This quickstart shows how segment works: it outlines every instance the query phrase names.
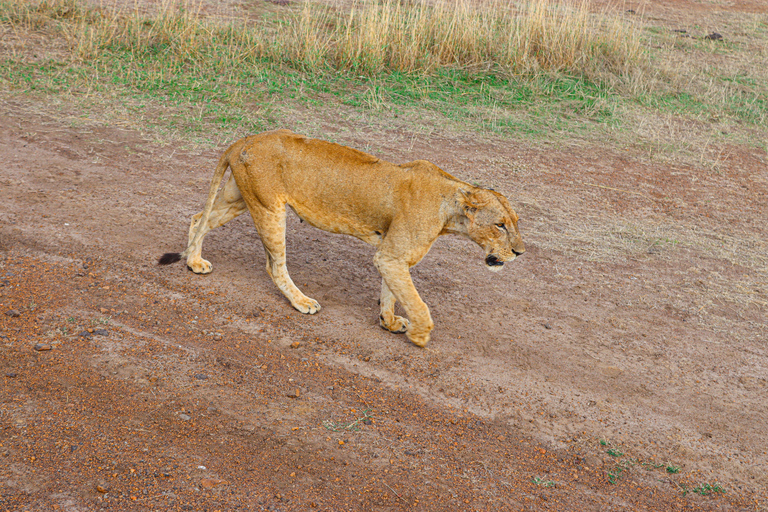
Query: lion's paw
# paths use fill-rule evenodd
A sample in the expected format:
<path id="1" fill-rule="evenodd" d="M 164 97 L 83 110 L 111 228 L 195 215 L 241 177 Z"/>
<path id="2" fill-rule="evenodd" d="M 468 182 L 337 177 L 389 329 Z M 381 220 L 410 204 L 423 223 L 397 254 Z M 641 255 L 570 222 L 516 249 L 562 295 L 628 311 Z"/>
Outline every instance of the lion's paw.
<path id="1" fill-rule="evenodd" d="M 409 321 L 402 317 L 398 316 L 394 316 L 392 322 L 386 323 L 383 317 L 380 317 L 380 323 L 381 327 L 391 332 L 396 334 L 405 333 L 409 325 Z"/>
<path id="2" fill-rule="evenodd" d="M 314 314 L 321 310 L 321 306 L 318 301 L 308 297 L 304 297 L 304 298 L 291 303 L 295 309 L 305 314 Z"/>
<path id="3" fill-rule="evenodd" d="M 188 268 L 193 272 L 197 274 L 207 274 L 212 272 L 212 264 L 208 261 L 203 259 L 199 259 L 194 261 L 188 261 L 187 264 Z"/>
<path id="4" fill-rule="evenodd" d="M 425 334 L 415 335 L 417 334 L 407 333 L 407 336 L 411 342 L 420 347 L 423 348 L 427 345 L 430 339 L 429 333 Z"/>

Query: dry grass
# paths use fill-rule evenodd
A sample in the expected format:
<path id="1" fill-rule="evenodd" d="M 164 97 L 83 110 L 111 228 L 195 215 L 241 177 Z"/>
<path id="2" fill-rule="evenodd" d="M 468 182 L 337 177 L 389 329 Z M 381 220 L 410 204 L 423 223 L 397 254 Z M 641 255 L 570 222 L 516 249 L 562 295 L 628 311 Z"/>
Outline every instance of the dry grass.
<path id="1" fill-rule="evenodd" d="M 644 61 L 637 29 L 619 18 L 591 15 L 588 1 L 574 8 L 548 0 L 511 4 L 499 1 L 481 2 L 462 0 L 407 4 L 392 0 L 385 0 L 381 3 L 361 1 L 354 4 L 350 10 L 341 13 L 335 9 L 306 3 L 294 24 L 294 37 L 284 42 L 290 49 L 289 58 L 293 63 L 310 67 L 324 63 L 340 69 L 349 69 L 368 74 L 377 74 L 385 71 L 428 72 L 445 66 L 475 70 L 489 70 L 516 75 L 530 75 L 542 72 L 564 72 L 593 78 L 603 72 L 624 75 Z"/>
<path id="2" fill-rule="evenodd" d="M 619 18 L 592 15 L 587 1 L 576 7 L 568 7 L 550 0 L 539 0 L 511 5 L 498 0 L 480 3 L 469 0 L 405 3 L 393 0 L 378 2 L 362 0 L 345 9 L 307 2 L 297 9 L 287 11 L 278 23 L 247 24 L 200 16 L 201 4 L 186 0 L 165 0 L 151 17 L 137 11 L 122 11 L 116 8 L 87 9 L 78 0 L 44 0 L 38 3 L 21 0 L 7 0 L 2 3 L 6 21 L 30 29 L 55 27 L 67 37 L 74 55 L 81 59 L 93 59 L 106 50 L 119 48 L 138 54 L 160 50 L 188 62 L 200 61 L 213 46 L 225 52 L 218 55 L 220 61 L 254 63 L 258 61 L 285 62 L 302 69 L 336 68 L 372 75 L 391 71 L 428 73 L 441 68 L 457 68 L 517 75 L 531 75 L 541 72 L 561 72 L 593 78 L 603 74 L 626 75 L 643 62 L 638 29 Z"/>

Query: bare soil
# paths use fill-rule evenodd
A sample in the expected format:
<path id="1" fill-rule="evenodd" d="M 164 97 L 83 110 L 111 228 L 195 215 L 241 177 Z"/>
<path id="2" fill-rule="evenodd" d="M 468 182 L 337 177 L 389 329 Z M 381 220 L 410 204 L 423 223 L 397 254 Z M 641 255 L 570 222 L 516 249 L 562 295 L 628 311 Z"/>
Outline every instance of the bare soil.
<path id="1" fill-rule="evenodd" d="M 157 267 L 159 254 L 183 249 L 190 216 L 201 209 L 219 150 L 187 150 L 182 144 L 158 145 L 137 132 L 104 125 L 74 126 L 22 97 L 0 99 L 0 453 L 0 510 L 50 511 L 123 510 L 431 510 L 768 510 L 768 322 L 768 155 L 758 149 L 727 146 L 717 168 L 648 159 L 639 151 L 583 145 L 539 145 L 446 133 L 377 132 L 327 119 L 328 136 L 354 147 L 377 147 L 377 156 L 398 162 L 424 157 L 463 179 L 494 187 L 509 196 L 519 215 L 528 253 L 498 274 L 485 271 L 481 250 L 462 239 L 442 237 L 412 275 L 437 324 L 429 347 L 420 349 L 378 327 L 379 278 L 372 264 L 373 249 L 354 239 L 327 234 L 289 217 L 287 262 L 295 283 L 324 306 L 317 316 L 294 311 L 265 273 L 262 246 L 246 215 L 209 234 L 203 254 L 215 265 L 211 276 L 195 276 L 181 265 Z"/>

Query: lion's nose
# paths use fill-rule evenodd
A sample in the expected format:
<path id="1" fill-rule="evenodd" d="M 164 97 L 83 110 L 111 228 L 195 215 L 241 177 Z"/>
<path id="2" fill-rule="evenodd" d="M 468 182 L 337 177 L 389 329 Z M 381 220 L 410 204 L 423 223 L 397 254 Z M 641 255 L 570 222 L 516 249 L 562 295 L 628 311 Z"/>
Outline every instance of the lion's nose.
<path id="1" fill-rule="evenodd" d="M 519 251 L 514 249 L 511 251 L 517 256 L 518 256 L 522 255 L 525 251 L 525 249 Z"/>
<path id="2" fill-rule="evenodd" d="M 498 257 L 494 255 L 488 255 L 485 260 L 486 264 L 490 266 L 494 266 L 503 265 L 504 263 L 498 259 Z"/>

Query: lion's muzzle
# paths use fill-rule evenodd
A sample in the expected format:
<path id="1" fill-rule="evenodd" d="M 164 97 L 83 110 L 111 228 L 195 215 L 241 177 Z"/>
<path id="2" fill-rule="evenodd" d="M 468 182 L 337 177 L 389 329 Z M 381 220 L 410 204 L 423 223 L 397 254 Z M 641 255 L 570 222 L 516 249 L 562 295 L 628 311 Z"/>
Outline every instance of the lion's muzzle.
<path id="1" fill-rule="evenodd" d="M 486 265 L 490 267 L 500 267 L 504 265 L 504 261 L 502 261 L 496 256 L 492 254 L 486 257 L 485 260 Z"/>

